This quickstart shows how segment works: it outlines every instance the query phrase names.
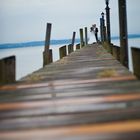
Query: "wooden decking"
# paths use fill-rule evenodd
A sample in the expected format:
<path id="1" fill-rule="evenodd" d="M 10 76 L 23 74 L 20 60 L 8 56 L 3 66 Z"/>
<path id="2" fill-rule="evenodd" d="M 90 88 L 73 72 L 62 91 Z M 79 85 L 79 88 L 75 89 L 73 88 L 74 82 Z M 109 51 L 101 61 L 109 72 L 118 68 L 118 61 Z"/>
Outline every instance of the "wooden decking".
<path id="1" fill-rule="evenodd" d="M 15 84 L 2 86 L 0 88 L 0 140 L 126 140 L 140 140 L 140 82 L 124 67 L 100 46 L 101 45 L 90 45 L 74 52 L 60 60 L 45 67 L 24 78 L 19 82 Z"/>

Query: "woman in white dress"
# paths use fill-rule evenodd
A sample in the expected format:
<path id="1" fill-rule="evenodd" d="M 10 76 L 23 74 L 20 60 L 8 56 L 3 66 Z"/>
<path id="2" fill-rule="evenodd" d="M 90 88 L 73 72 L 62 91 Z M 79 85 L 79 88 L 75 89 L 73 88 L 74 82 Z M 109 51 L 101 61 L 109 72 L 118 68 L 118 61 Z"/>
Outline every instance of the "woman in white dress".
<path id="1" fill-rule="evenodd" d="M 91 28 L 90 29 L 90 33 L 89 37 L 88 44 L 91 44 L 96 43 L 95 33 L 96 25 L 97 24 L 93 24 Z"/>

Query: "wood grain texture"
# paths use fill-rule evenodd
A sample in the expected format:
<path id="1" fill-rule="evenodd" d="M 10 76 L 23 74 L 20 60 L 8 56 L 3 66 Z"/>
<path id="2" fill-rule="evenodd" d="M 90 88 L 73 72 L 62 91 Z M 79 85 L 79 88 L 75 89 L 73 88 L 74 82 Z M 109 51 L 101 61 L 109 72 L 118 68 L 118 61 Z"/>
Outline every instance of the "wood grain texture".
<path id="1" fill-rule="evenodd" d="M 90 45 L 74 52 L 54 63 L 50 64 L 39 70 L 23 78 L 15 84 L 10 85 L 0 86 L 0 140 L 49 140 L 91 140 L 95 139 L 100 140 L 121 140 L 125 139 L 132 140 L 132 139 L 139 140 L 140 138 L 140 81 L 137 80 L 135 76 L 124 67 L 112 56 L 106 52 L 101 45 L 93 44 L 95 45 Z"/>

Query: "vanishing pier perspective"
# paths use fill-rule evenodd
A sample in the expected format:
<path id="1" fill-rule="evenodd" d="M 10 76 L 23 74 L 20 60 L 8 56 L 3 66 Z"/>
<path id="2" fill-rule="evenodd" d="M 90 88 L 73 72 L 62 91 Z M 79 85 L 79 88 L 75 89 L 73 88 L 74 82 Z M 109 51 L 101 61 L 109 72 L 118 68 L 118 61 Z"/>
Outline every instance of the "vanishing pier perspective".
<path id="1" fill-rule="evenodd" d="M 15 64 L 16 60 L 15 56 L 11 56 L 5 59 L 0 60 L 0 140 L 139 140 L 140 138 L 140 56 L 140 49 L 132 47 L 133 65 L 134 73 L 129 71 L 128 66 L 129 61 L 128 58 L 127 27 L 126 6 L 126 0 L 118 0 L 119 6 L 120 36 L 120 47 L 111 43 L 110 16 L 109 0 L 106 0 L 106 25 L 103 12 L 100 21 L 101 24 L 100 29 L 100 41 L 92 44 L 88 44 L 87 27 L 81 28 L 79 29 L 80 37 L 80 43 L 75 45 L 76 32 L 73 32 L 71 44 L 62 46 L 59 50 L 60 60 L 53 62 L 52 55 L 53 57 L 53 52 L 49 49 L 50 44 L 52 24 L 47 22 L 45 46 L 43 54 L 43 67 L 40 69 L 22 78 L 18 81 L 15 81 Z"/>

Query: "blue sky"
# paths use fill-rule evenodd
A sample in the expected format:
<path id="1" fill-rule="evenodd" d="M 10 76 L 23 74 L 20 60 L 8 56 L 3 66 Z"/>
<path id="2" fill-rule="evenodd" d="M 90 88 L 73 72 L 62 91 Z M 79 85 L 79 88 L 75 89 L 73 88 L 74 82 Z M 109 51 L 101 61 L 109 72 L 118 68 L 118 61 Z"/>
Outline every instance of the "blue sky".
<path id="1" fill-rule="evenodd" d="M 78 32 L 76 37 L 80 37 L 78 35 L 79 28 L 85 27 L 89 27 L 95 23 L 99 26 L 99 22 L 100 14 L 105 8 L 105 0 L 0 0 L 0 33 L 1 31 L 0 38 L 0 44 L 5 43 L 23 42 L 30 41 L 44 40 L 45 36 L 46 24 L 47 22 L 51 22 L 53 24 L 52 29 L 52 39 L 58 39 L 71 38 L 73 30 L 74 31 Z M 127 0 L 128 22 L 128 29 L 129 33 L 134 34 L 140 34 L 140 14 L 139 16 L 140 10 L 139 6 L 140 4 L 140 0 Z M 119 35 L 118 6 L 118 0 L 110 0 L 111 16 L 111 35 Z"/>

